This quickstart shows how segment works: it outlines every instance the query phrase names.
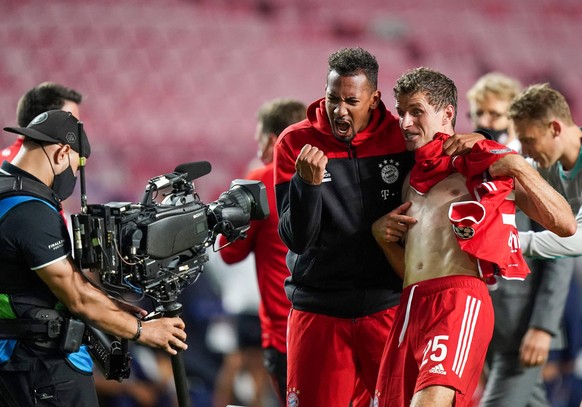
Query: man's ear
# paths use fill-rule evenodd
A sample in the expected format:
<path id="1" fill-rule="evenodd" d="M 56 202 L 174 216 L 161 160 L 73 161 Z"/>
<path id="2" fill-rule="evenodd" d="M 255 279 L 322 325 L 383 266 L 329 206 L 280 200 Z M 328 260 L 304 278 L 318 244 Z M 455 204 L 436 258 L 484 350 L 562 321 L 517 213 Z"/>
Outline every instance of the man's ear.
<path id="1" fill-rule="evenodd" d="M 58 148 L 56 153 L 57 155 L 57 159 L 58 159 L 57 163 L 59 163 L 63 160 L 68 160 L 68 157 L 71 150 L 71 148 L 69 144 L 64 144 L 59 148 Z"/>
<path id="2" fill-rule="evenodd" d="M 561 133 L 562 124 L 558 121 L 556 120 L 552 120 L 549 125 L 552 131 L 552 137 L 554 137 L 554 138 L 560 135 Z"/>
<path id="3" fill-rule="evenodd" d="M 265 163 L 272 162 L 275 148 L 275 145 L 278 137 L 275 133 L 271 132 L 270 132 L 268 137 L 268 141 L 263 152 L 262 153 L 263 157 L 261 158 L 263 159 Z"/>
<path id="4" fill-rule="evenodd" d="M 443 121 L 443 125 L 451 124 L 452 123 L 455 116 L 455 109 L 452 105 L 448 104 L 444 109 Z"/>
<path id="5" fill-rule="evenodd" d="M 376 90 L 372 95 L 372 102 L 370 105 L 369 109 L 372 110 L 376 109 L 379 106 L 381 98 L 381 92 L 378 90 Z"/>
<path id="6" fill-rule="evenodd" d="M 270 146 L 274 146 L 276 142 L 278 137 L 275 133 L 271 132 L 269 134 L 269 138 L 268 145 Z"/>

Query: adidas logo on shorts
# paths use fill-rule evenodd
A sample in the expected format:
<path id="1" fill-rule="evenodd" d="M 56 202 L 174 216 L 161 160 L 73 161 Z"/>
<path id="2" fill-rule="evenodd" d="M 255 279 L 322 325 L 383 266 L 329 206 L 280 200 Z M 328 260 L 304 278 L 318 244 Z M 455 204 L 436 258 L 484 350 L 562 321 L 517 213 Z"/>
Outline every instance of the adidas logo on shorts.
<path id="1" fill-rule="evenodd" d="M 442 364 L 438 364 L 430 369 L 429 372 L 429 373 L 433 373 L 438 374 L 445 375 L 447 374 Z"/>
<path id="2" fill-rule="evenodd" d="M 326 168 L 324 171 L 323 179 L 322 182 L 328 182 L 332 181 L 332 178 L 331 173 L 328 172 Z"/>

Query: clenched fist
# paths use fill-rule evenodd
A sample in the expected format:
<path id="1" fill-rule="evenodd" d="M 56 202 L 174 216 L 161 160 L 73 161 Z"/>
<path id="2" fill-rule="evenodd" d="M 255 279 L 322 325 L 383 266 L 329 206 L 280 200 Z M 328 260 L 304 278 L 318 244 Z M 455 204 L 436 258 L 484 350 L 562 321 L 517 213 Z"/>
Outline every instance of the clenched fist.
<path id="1" fill-rule="evenodd" d="M 323 180 L 325 170 L 328 160 L 323 151 L 313 146 L 306 144 L 302 149 L 296 160 L 296 170 L 298 175 L 307 183 L 314 185 L 320 185 Z"/>

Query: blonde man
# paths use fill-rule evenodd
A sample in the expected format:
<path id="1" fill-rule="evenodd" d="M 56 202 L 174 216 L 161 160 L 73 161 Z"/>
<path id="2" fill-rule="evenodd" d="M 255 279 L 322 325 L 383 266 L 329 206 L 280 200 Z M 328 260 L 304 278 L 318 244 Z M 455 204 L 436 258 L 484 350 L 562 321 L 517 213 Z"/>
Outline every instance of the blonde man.
<path id="1" fill-rule="evenodd" d="M 480 77 L 466 95 L 469 102 L 470 111 L 469 114 L 474 127 L 487 132 L 497 141 L 508 146 L 516 151 L 519 151 L 520 146 L 507 114 L 509 106 L 514 97 L 521 91 L 521 84 L 518 80 L 498 72 L 491 72 Z"/>

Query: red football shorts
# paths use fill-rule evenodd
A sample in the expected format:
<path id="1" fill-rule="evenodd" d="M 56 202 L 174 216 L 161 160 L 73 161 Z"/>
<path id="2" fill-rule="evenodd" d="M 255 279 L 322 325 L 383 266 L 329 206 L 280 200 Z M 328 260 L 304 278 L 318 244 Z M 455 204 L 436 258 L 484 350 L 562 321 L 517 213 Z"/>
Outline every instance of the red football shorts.
<path id="1" fill-rule="evenodd" d="M 351 401 L 353 406 L 370 405 L 384 348 L 393 322 L 397 306 L 371 315 L 353 319 L 339 318 L 292 309 L 289 318 L 287 341 L 288 374 L 287 383 L 287 405 L 306 407 L 335 406 L 348 406 Z"/>
<path id="2" fill-rule="evenodd" d="M 383 357 L 375 393 L 375 406 L 398 407 L 408 407 L 414 394 L 428 386 L 446 386 L 456 390 L 455 407 L 468 406 L 478 382 L 485 359 L 487 348 L 492 336 L 494 321 L 493 307 L 486 284 L 477 277 L 456 275 L 425 281 L 406 287 L 402 295 L 393 329 Z"/>

